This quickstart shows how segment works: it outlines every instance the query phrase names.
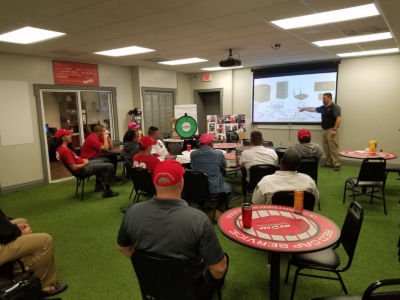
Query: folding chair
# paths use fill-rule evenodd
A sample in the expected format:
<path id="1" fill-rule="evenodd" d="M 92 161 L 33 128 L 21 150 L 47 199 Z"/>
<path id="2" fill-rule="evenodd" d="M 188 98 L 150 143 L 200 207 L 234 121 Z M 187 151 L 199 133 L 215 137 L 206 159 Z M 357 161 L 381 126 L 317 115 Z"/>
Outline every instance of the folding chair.
<path id="1" fill-rule="evenodd" d="M 133 200 L 133 204 L 139 202 L 140 198 L 140 196 L 144 194 L 145 193 L 152 196 L 156 194 L 152 178 L 152 175 L 149 170 L 148 170 L 144 168 L 140 168 L 130 167 L 132 168 L 128 168 L 128 172 L 129 176 L 132 180 L 133 184 L 132 190 L 129 197 L 130 200 L 135 189 L 136 193 Z"/>
<path id="2" fill-rule="evenodd" d="M 294 191 L 279 191 L 281 192 L 276 192 L 272 197 L 272 204 L 275 205 L 279 205 L 293 207 L 294 205 Z M 304 192 L 304 200 L 303 205 L 304 209 L 311 211 L 315 210 L 314 209 L 315 203 L 315 197 L 312 193 L 305 191 Z"/>
<path id="3" fill-rule="evenodd" d="M 75 196 L 78 197 L 78 190 L 80 185 L 82 184 L 81 191 L 81 201 L 83 201 L 84 190 L 85 184 L 85 180 L 89 180 L 90 176 L 90 175 L 85 176 L 81 174 L 83 172 L 76 173 L 69 167 L 70 166 L 63 161 L 62 162 L 67 169 L 76 179 L 76 191 Z"/>

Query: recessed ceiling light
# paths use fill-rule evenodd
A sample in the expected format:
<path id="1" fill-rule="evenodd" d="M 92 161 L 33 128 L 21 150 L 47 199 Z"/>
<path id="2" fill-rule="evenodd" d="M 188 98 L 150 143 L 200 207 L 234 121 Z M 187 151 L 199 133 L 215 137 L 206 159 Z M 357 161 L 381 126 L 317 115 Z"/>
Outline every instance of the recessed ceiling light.
<path id="1" fill-rule="evenodd" d="M 0 41 L 12 43 L 23 44 L 29 44 L 46 40 L 65 35 L 65 33 L 36 28 L 28 26 L 16 30 L 5 33 L 0 35 Z"/>
<path id="2" fill-rule="evenodd" d="M 198 63 L 208 61 L 208 60 L 200 58 L 187 58 L 185 59 L 175 60 L 159 62 L 159 64 L 172 65 L 190 64 L 194 63 Z"/>
<path id="3" fill-rule="evenodd" d="M 272 21 L 270 22 L 284 29 L 291 29 L 311 26 L 332 23 L 339 22 L 356 19 L 379 15 L 379 12 L 374 4 L 368 4 L 359 6 L 336 10 L 319 13 L 284 19 Z"/>
<path id="4" fill-rule="evenodd" d="M 399 52 L 399 48 L 390 48 L 388 49 L 373 50 L 367 51 L 352 52 L 346 53 L 335 54 L 341 57 L 361 56 L 373 55 L 382 54 L 386 54 Z"/>
<path id="5" fill-rule="evenodd" d="M 335 39 L 318 41 L 312 42 L 314 44 L 321 47 L 328 46 L 340 45 L 357 43 L 373 41 L 388 39 L 392 38 L 392 36 L 390 32 L 386 32 L 382 33 L 372 34 L 365 35 L 355 36 L 344 38 Z"/>
<path id="6" fill-rule="evenodd" d="M 147 48 L 145 48 L 137 46 L 128 46 L 130 47 L 126 47 L 108 50 L 96 52 L 94 54 L 109 56 L 115 57 L 131 55 L 145 53 L 155 51 L 155 50 Z"/>
<path id="7" fill-rule="evenodd" d="M 222 67 L 218 66 L 216 67 L 203 68 L 200 70 L 209 71 L 216 71 L 223 70 L 236 69 L 241 68 L 244 66 L 228 67 Z"/>

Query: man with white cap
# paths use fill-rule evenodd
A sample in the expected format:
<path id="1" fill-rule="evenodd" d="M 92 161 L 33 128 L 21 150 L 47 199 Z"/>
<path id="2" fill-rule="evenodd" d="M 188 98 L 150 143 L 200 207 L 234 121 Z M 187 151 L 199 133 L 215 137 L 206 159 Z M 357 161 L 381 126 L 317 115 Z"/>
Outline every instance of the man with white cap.
<path id="1" fill-rule="evenodd" d="M 225 157 L 221 151 L 212 148 L 212 142 L 214 138 L 214 134 L 203 134 L 199 139 L 200 149 L 192 152 L 190 156 L 191 160 L 191 166 L 193 170 L 203 172 L 208 176 L 209 188 L 209 192 L 213 194 L 220 194 L 220 201 L 218 202 L 215 214 L 215 219 L 217 221 L 222 212 L 226 210 L 228 205 L 229 200 L 232 189 L 231 185 L 223 181 L 222 174 L 225 170 L 227 166 Z"/>
<path id="2" fill-rule="evenodd" d="M 212 224 L 206 214 L 199 210 L 191 207 L 185 201 L 180 198 L 184 183 L 183 176 L 185 172 L 181 164 L 171 158 L 159 163 L 154 172 L 153 181 L 158 195 L 145 202 L 141 202 L 130 207 L 125 214 L 118 234 L 117 249 L 130 258 L 137 249 L 142 251 L 163 257 L 181 259 L 194 264 L 202 263 L 202 267 L 192 273 L 195 284 L 195 289 L 203 294 L 204 299 L 209 299 L 216 286 L 205 281 L 205 277 L 213 279 L 212 283 L 218 280 L 221 285 L 226 274 L 228 265 L 227 258 L 219 242 Z"/>

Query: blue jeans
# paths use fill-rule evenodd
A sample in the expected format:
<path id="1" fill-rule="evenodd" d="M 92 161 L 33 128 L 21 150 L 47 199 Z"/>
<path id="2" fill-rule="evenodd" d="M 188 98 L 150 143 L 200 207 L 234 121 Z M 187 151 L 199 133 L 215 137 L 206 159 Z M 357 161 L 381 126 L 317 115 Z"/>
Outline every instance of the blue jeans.
<path id="1" fill-rule="evenodd" d="M 82 174 L 86 176 L 92 175 L 96 175 L 96 185 L 99 184 L 103 183 L 108 186 L 111 182 L 114 176 L 114 165 L 111 163 L 107 163 L 102 161 L 102 160 L 95 159 L 89 161 L 89 164 L 82 168 Z"/>

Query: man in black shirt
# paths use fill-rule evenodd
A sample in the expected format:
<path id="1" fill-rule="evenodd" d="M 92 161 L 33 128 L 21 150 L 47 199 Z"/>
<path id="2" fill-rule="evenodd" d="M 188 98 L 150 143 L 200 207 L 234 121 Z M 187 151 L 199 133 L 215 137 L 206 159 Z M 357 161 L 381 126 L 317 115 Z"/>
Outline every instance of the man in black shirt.
<path id="1" fill-rule="evenodd" d="M 206 214 L 199 210 L 188 206 L 187 202 L 180 198 L 183 187 L 183 175 L 185 171 L 179 163 L 170 158 L 158 164 L 153 175 L 153 180 L 157 192 L 157 196 L 148 201 L 139 203 L 130 207 L 124 217 L 118 234 L 117 249 L 130 258 L 136 249 L 161 256 L 185 260 L 195 263 L 203 262 L 207 274 L 218 280 L 224 278 L 227 270 L 227 258 L 217 238 L 214 228 Z M 199 272 L 194 279 L 198 279 L 203 276 L 203 272 Z M 203 289 L 208 289 L 206 284 Z"/>
<path id="2" fill-rule="evenodd" d="M 323 106 L 317 107 L 303 107 L 299 108 L 299 112 L 304 111 L 316 112 L 321 113 L 323 133 L 323 145 L 325 154 L 327 159 L 326 166 L 333 167 L 335 171 L 339 171 L 341 162 L 340 163 L 338 140 L 338 129 L 340 125 L 341 121 L 341 108 L 332 101 L 332 93 L 325 93 L 323 96 Z"/>

